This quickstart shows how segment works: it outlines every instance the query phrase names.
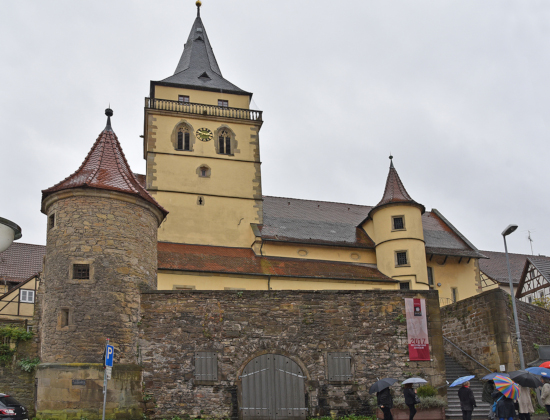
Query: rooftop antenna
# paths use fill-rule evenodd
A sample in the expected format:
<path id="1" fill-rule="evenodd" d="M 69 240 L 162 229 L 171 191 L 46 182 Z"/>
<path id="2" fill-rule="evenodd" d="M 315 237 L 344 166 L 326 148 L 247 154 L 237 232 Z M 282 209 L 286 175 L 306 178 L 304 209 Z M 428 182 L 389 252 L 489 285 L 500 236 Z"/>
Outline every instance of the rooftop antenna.
<path id="1" fill-rule="evenodd" d="M 528 229 L 528 239 L 530 243 L 531 248 L 531 252 L 533 256 L 534 255 L 533 248 L 533 241 L 531 237 L 531 233 Z"/>

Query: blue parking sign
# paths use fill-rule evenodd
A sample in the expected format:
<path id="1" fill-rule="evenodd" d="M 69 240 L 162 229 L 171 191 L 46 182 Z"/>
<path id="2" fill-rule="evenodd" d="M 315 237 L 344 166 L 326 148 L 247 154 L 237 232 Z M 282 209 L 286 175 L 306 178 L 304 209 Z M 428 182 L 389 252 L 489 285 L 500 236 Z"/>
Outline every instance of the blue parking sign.
<path id="1" fill-rule="evenodd" d="M 105 366 L 110 367 L 114 366 L 113 365 L 114 353 L 114 347 L 110 345 L 107 345 L 106 347 L 105 358 Z"/>

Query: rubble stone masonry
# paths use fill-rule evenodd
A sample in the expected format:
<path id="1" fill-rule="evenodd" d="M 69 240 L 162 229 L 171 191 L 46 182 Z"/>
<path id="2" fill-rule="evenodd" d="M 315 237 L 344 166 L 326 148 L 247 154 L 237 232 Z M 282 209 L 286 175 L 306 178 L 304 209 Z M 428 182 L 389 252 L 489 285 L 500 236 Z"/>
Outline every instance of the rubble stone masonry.
<path id="1" fill-rule="evenodd" d="M 151 418 L 190 417 L 238 418 L 241 396 L 239 376 L 247 362 L 262 354 L 273 353 L 289 357 L 302 367 L 306 378 L 304 391 L 310 416 L 370 413 L 368 388 L 379 378 L 392 377 L 402 379 L 407 375 L 423 376 L 435 386 L 444 386 L 444 362 L 438 294 L 434 291 L 156 291 L 142 294 L 142 317 L 140 323 L 140 363 L 143 368 L 144 393 L 151 396 L 150 411 Z M 428 323 L 432 361 L 417 362 L 409 361 L 404 302 L 404 297 L 422 297 L 427 299 Z M 353 380 L 330 384 L 327 377 L 327 355 L 329 351 L 351 352 Z M 215 351 L 218 358 L 218 380 L 207 384 L 194 380 L 195 351 Z"/>
<path id="2" fill-rule="evenodd" d="M 156 251 L 158 219 L 144 200 L 125 194 L 91 189 L 87 190 L 81 189 L 60 192 L 48 197 L 47 216 L 55 214 L 55 225 L 48 230 L 45 264 L 41 338 L 42 342 L 41 361 L 47 363 L 101 363 L 106 338 L 110 338 L 115 349 L 117 363 L 135 363 L 137 351 L 137 324 L 140 314 L 140 290 L 156 289 L 157 255 Z M 90 264 L 89 279 L 74 279 L 73 264 Z"/>

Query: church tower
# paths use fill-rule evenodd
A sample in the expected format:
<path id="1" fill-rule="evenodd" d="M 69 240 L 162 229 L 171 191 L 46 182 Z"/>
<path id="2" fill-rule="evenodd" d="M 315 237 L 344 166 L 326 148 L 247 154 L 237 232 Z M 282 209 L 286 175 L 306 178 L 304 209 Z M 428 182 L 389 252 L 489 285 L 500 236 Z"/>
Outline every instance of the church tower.
<path id="1" fill-rule="evenodd" d="M 362 224 L 363 228 L 375 242 L 377 268 L 386 275 L 401 282 L 401 288 L 420 289 L 429 289 L 422 218 L 425 211 L 425 207 L 413 200 L 407 192 L 393 164 L 393 157 L 390 155 L 390 167 L 383 196 L 380 202 L 370 210 L 368 217 Z"/>
<path id="2" fill-rule="evenodd" d="M 150 82 L 150 94 L 145 103 L 144 156 L 147 168 L 146 177 L 147 189 L 163 207 L 170 211 L 170 215 L 159 229 L 158 240 L 164 242 L 211 245 L 234 247 L 250 247 L 255 240 L 250 224 L 261 224 L 263 215 L 259 145 L 259 133 L 262 123 L 262 112 L 250 109 L 251 95 L 223 78 L 200 15 L 201 2 L 197 0 L 197 15 L 174 74 L 166 79 Z"/>

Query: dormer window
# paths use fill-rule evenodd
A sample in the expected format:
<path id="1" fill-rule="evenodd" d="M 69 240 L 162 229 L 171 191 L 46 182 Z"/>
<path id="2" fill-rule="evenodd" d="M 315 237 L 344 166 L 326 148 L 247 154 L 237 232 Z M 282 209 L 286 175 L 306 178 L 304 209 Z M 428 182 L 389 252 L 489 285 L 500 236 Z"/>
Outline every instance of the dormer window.
<path id="1" fill-rule="evenodd" d="M 392 219 L 392 230 L 395 231 L 402 230 L 406 230 L 405 227 L 405 221 L 404 216 L 400 215 L 402 216 L 393 216 Z"/>
<path id="2" fill-rule="evenodd" d="M 221 107 L 227 108 L 228 106 L 228 100 L 224 100 L 218 99 L 218 106 Z"/>

